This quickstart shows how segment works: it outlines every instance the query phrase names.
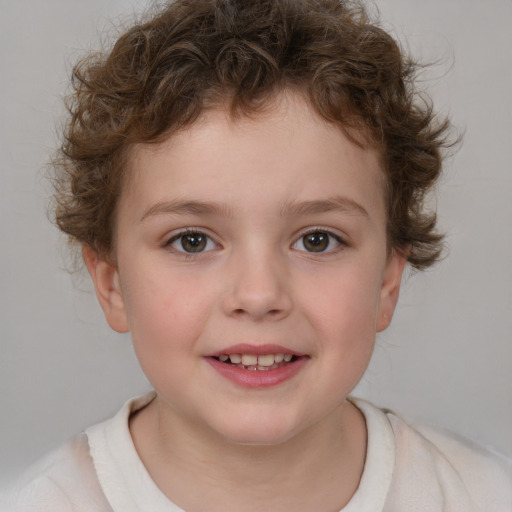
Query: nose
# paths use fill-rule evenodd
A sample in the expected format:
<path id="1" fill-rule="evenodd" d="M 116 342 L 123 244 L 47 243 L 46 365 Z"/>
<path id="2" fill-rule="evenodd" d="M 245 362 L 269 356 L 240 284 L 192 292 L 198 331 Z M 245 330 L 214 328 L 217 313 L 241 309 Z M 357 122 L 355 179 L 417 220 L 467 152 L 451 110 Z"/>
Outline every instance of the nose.
<path id="1" fill-rule="evenodd" d="M 289 271 L 282 257 L 271 252 L 272 251 L 257 251 L 241 254 L 236 260 L 230 262 L 228 291 L 224 304 L 225 311 L 229 316 L 250 319 L 254 321 L 276 321 L 288 317 L 292 308 L 292 301 L 289 286 Z"/>

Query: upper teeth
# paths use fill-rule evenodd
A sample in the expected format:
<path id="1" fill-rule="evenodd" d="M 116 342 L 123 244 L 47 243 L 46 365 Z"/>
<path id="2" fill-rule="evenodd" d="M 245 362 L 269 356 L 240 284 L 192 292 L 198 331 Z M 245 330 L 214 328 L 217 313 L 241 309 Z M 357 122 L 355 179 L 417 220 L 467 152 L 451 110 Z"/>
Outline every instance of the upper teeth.
<path id="1" fill-rule="evenodd" d="M 270 367 L 274 364 L 284 362 L 290 362 L 293 356 L 292 354 L 287 354 L 279 353 L 277 354 L 254 355 L 252 354 L 229 354 L 231 355 L 224 354 L 218 357 L 221 361 L 225 362 L 229 360 L 233 364 L 241 364 L 245 366 L 253 366 L 257 365 L 266 367 Z"/>

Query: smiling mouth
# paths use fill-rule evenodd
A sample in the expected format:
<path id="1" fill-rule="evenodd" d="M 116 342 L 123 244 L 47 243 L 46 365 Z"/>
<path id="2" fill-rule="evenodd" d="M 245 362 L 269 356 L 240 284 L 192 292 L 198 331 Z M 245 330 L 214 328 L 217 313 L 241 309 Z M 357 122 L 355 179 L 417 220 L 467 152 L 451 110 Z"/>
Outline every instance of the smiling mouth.
<path id="1" fill-rule="evenodd" d="M 227 365 L 250 371 L 267 371 L 280 368 L 298 360 L 300 357 L 292 354 L 279 353 L 275 354 L 256 355 L 252 354 L 222 354 L 213 358 Z"/>

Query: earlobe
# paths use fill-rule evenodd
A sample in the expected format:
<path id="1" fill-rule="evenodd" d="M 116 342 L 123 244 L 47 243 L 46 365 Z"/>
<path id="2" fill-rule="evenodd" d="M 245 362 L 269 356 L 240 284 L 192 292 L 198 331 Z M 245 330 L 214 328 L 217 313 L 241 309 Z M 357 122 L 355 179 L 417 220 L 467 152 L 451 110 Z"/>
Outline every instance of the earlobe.
<path id="1" fill-rule="evenodd" d="M 100 258 L 96 251 L 88 246 L 84 246 L 82 252 L 86 266 L 94 284 L 97 297 L 106 319 L 111 328 L 120 333 L 127 332 L 129 329 L 126 314 L 125 304 L 120 284 L 118 271 L 116 267 L 104 259 Z"/>
<path id="2" fill-rule="evenodd" d="M 398 299 L 400 290 L 402 276 L 407 260 L 405 255 L 395 251 L 389 258 L 383 278 L 377 322 L 377 332 L 381 332 L 387 328 L 391 322 Z"/>

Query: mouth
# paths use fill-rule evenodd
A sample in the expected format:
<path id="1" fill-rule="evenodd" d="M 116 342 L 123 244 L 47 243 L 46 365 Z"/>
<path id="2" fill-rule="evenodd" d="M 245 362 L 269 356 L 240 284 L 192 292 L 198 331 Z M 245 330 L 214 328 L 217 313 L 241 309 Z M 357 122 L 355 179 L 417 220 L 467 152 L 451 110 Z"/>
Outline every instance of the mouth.
<path id="1" fill-rule="evenodd" d="M 253 371 L 268 371 L 278 369 L 296 361 L 301 357 L 290 353 L 273 353 L 259 355 L 251 354 L 235 353 L 237 354 L 222 354 L 212 357 L 221 363 L 244 370 Z"/>
<path id="2" fill-rule="evenodd" d="M 307 366 L 310 356 L 285 347 L 281 345 L 269 344 L 262 345 L 244 344 L 239 344 L 208 354 L 205 359 L 215 371 L 225 378 L 239 386 L 247 388 L 266 388 L 278 385 L 292 378 L 303 370 Z"/>

